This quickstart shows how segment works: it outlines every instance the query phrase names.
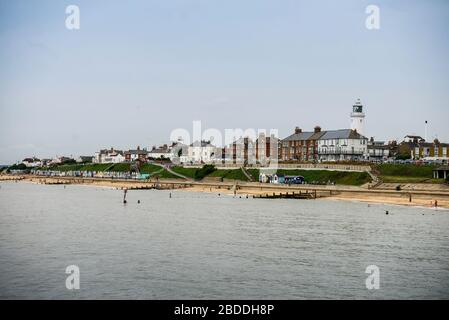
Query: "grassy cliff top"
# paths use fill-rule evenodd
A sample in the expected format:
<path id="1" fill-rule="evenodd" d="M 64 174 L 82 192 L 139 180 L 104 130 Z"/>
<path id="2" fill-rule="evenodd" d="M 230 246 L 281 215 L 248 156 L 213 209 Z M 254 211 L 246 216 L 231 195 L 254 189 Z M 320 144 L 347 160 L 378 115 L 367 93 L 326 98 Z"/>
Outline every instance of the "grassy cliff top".
<path id="1" fill-rule="evenodd" d="M 422 182 L 441 183 L 442 179 L 437 180 L 433 179 L 432 171 L 437 166 L 429 165 L 399 164 L 381 164 L 373 166 L 374 172 L 385 182 L 412 183 Z M 371 181 L 369 174 L 362 172 L 336 171 L 322 170 L 287 169 L 278 169 L 277 173 L 285 175 L 302 175 L 308 183 L 325 183 L 330 182 L 342 185 L 362 185 Z M 191 168 L 179 166 L 175 166 L 171 170 L 192 179 L 200 180 L 206 177 L 220 177 L 224 179 L 243 181 L 248 181 L 248 179 L 240 169 L 218 169 L 209 167 L 205 168 Z M 48 167 L 43 169 L 65 172 L 69 171 L 124 172 L 130 171 L 131 167 L 131 163 L 105 164 L 94 164 L 71 164 Z M 159 166 L 150 163 L 146 163 L 140 168 L 141 173 L 149 174 L 155 177 L 166 178 L 179 178 Z M 250 168 L 245 170 L 257 181 L 259 177 L 259 169 L 254 169 Z"/>
<path id="2" fill-rule="evenodd" d="M 381 164 L 373 167 L 374 171 L 378 174 L 380 178 L 383 182 L 406 183 L 442 183 L 444 179 L 433 179 L 433 169 L 439 166 L 435 165 L 426 165 L 404 164 Z"/>

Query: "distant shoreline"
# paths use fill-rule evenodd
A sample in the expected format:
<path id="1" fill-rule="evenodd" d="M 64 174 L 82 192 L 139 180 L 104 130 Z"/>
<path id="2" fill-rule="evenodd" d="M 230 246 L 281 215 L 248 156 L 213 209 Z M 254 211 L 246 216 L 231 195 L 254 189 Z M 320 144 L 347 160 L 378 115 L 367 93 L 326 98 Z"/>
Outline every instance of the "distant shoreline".
<path id="1" fill-rule="evenodd" d="M 212 182 L 180 181 L 176 179 L 145 180 L 141 181 L 137 180 L 114 179 L 102 178 L 49 177 L 26 175 L 21 176 L 7 175 L 1 175 L 0 181 L 5 181 L 20 180 L 44 184 L 73 184 L 99 186 L 123 189 L 149 189 L 154 188 L 172 190 L 180 190 L 221 194 L 229 194 L 239 196 L 254 196 L 291 193 L 296 192 L 309 192 L 318 199 L 327 199 L 390 204 L 408 206 L 432 208 L 436 199 L 438 207 L 449 209 L 449 192 L 429 190 L 404 190 L 400 191 L 381 189 L 368 189 L 360 187 L 337 185 L 339 186 L 295 185 L 291 186 L 249 182 Z M 300 201 L 312 201 L 310 200 L 297 200 Z"/>

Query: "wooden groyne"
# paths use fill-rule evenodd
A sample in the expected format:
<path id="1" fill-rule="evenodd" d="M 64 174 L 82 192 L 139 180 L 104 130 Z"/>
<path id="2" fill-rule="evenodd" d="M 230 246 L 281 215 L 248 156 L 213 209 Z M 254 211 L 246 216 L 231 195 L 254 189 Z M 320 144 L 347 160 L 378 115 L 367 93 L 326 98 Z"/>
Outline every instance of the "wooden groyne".
<path id="1" fill-rule="evenodd" d="M 24 176 L 8 175 L 0 175 L 0 181 L 19 181 L 25 179 L 25 177 Z"/>
<path id="2" fill-rule="evenodd" d="M 126 188 L 129 190 L 153 190 L 151 189 L 158 190 L 164 190 L 183 189 L 189 187 L 185 185 L 177 185 L 170 183 L 152 183 L 154 184 L 150 184 L 134 185 Z"/>
<path id="3" fill-rule="evenodd" d="M 273 192 L 272 194 L 268 194 L 254 195 L 253 198 L 258 199 L 316 199 L 317 197 L 316 191 L 312 193 L 308 191 L 304 192 L 298 191 L 300 192 L 296 192 L 288 193 L 290 192 L 283 193 L 279 193 L 277 194 Z"/>
<path id="4" fill-rule="evenodd" d="M 45 180 L 39 182 L 42 184 L 51 185 L 67 185 L 71 184 L 71 182 L 66 180 L 49 180 L 43 179 Z"/>

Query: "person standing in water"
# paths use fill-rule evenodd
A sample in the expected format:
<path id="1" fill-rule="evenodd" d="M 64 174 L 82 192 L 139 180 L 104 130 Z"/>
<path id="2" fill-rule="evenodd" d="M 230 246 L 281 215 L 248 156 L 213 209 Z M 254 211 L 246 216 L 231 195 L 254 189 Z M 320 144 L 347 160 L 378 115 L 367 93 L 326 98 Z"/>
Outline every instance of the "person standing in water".
<path id="1" fill-rule="evenodd" d="M 126 200 L 127 188 L 125 188 L 124 191 L 123 203 L 125 204 L 128 202 Z"/>

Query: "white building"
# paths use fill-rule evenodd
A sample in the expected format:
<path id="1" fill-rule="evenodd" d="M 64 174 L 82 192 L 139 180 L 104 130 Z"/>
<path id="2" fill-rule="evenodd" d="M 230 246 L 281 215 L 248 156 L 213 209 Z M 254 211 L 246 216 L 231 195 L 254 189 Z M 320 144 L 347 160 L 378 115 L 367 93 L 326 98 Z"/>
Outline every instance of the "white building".
<path id="1" fill-rule="evenodd" d="M 364 131 L 364 125 L 365 115 L 363 112 L 363 106 L 359 98 L 353 106 L 353 110 L 350 115 L 351 128 L 349 129 L 332 130 L 326 131 L 318 138 L 318 159 L 321 161 L 356 161 L 367 160 L 369 155 L 368 148 L 368 139 L 363 135 Z"/>
<path id="2" fill-rule="evenodd" d="M 165 144 L 164 146 L 158 147 L 153 146 L 152 150 L 148 152 L 148 157 L 152 159 L 168 159 L 172 160 L 174 156 L 174 154 L 172 148 L 170 148 Z"/>
<path id="3" fill-rule="evenodd" d="M 49 165 L 50 164 L 61 164 L 67 162 L 71 160 L 73 160 L 73 159 L 68 157 L 62 156 L 58 156 L 54 158 L 50 161 Z"/>
<path id="4" fill-rule="evenodd" d="M 190 145 L 187 150 L 187 155 L 181 155 L 181 162 L 185 163 L 198 164 L 207 163 L 205 164 L 213 163 L 219 160 L 218 153 L 221 159 L 221 149 L 214 146 L 208 141 L 196 141 Z"/>
<path id="5" fill-rule="evenodd" d="M 178 140 L 178 142 L 173 142 L 171 146 L 170 147 L 171 157 L 171 161 L 175 164 L 185 163 L 188 162 L 188 150 L 189 146 Z"/>
<path id="6" fill-rule="evenodd" d="M 384 161 L 388 159 L 392 156 L 392 150 L 393 146 L 389 144 L 387 144 L 383 141 L 376 141 L 372 138 L 368 142 L 368 159 L 371 161 Z"/>
<path id="7" fill-rule="evenodd" d="M 125 161 L 125 157 L 123 151 L 119 150 L 116 150 L 113 148 L 109 149 L 105 149 L 101 150 L 100 151 L 95 153 L 94 159 L 94 163 L 120 163 Z"/>
<path id="8" fill-rule="evenodd" d="M 38 167 L 42 165 L 42 164 L 41 160 L 35 157 L 31 157 L 33 158 L 25 158 L 22 162 L 25 166 L 30 168 L 31 167 Z"/>
<path id="9" fill-rule="evenodd" d="M 352 129 L 343 129 L 339 130 L 334 130 L 326 131 L 318 140 L 318 159 L 321 161 L 358 161 L 367 159 L 368 155 L 368 151 L 367 147 L 368 143 L 368 139 Z"/>
<path id="10" fill-rule="evenodd" d="M 403 141 L 407 143 L 414 143 L 425 142 L 425 141 L 421 136 L 413 135 L 406 135 Z"/>
<path id="11" fill-rule="evenodd" d="M 353 106 L 353 110 L 350 115 L 350 128 L 358 133 L 362 135 L 364 134 L 364 130 L 365 122 L 364 124 L 365 115 L 363 112 L 363 106 L 360 101 L 360 99 L 359 98 Z"/>

